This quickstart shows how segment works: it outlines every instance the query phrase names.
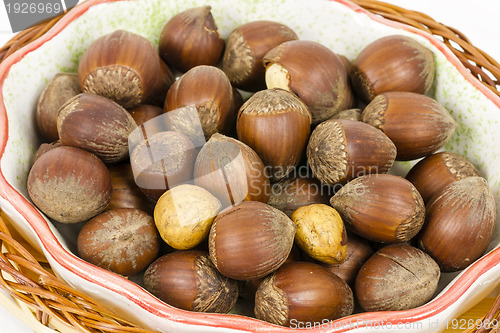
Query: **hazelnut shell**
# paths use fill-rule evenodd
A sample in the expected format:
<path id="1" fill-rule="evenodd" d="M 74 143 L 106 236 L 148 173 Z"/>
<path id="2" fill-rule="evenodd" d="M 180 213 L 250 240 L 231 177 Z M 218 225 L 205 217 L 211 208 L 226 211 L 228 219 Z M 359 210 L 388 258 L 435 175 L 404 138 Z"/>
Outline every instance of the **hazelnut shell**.
<path id="1" fill-rule="evenodd" d="M 49 151 L 40 156 L 30 170 L 27 182 L 27 188 L 31 199 L 39 209 L 51 218 L 62 223 L 75 223 L 85 221 L 102 212 L 109 204 L 112 194 L 112 189 L 110 173 L 103 162 L 95 155 L 79 148 L 64 146 L 60 146 Z"/>
<path id="2" fill-rule="evenodd" d="M 225 313 L 229 312 L 236 302 L 238 297 L 238 287 L 237 282 L 221 275 L 213 265 L 206 253 L 201 251 L 190 250 L 188 251 L 179 251 L 164 255 L 151 264 L 146 271 L 144 275 L 144 282 L 147 290 L 165 302 L 178 308 L 198 312 Z"/>
<path id="3" fill-rule="evenodd" d="M 106 163 L 114 163 L 124 160 L 129 155 L 128 137 L 137 126 L 131 115 L 122 107 L 118 104 L 107 98 L 97 95 L 82 93 L 68 100 L 61 108 L 58 115 L 57 126 L 61 143 L 64 145 L 72 146 L 87 150 L 94 153 Z"/>
<path id="4" fill-rule="evenodd" d="M 80 59 L 78 72 L 80 85 L 82 92 L 100 95 L 111 99 L 126 108 L 131 108 L 145 101 L 148 96 L 153 92 L 157 76 L 160 71 L 160 58 L 152 42 L 142 36 L 123 30 L 117 30 L 94 41 Z"/>
<path id="5" fill-rule="evenodd" d="M 220 37 L 216 23 L 212 15 L 210 6 L 204 6 L 185 10 L 172 17 L 165 25 L 159 39 L 159 50 L 160 54 L 167 63 L 183 72 L 187 71 L 195 66 L 204 65 L 216 66 L 221 58 L 225 44 L 224 40 Z"/>
<path id="6" fill-rule="evenodd" d="M 360 306 L 366 311 L 391 311 L 411 309 L 422 305 L 429 301 L 436 291 L 440 275 L 439 267 L 433 259 L 425 253 L 417 248 L 404 244 L 396 244 L 382 248 L 366 261 L 358 273 L 355 283 L 355 292 Z"/>
<path id="7" fill-rule="evenodd" d="M 307 148 L 307 159 L 315 177 L 325 184 L 333 186 L 339 183 L 344 183 L 355 178 L 366 174 L 387 173 L 393 164 L 397 153 L 396 148 L 392 142 L 385 134 L 371 126 L 362 122 L 344 119 L 330 119 L 317 126 L 312 133 Z"/>
<path id="8" fill-rule="evenodd" d="M 372 100 L 375 96 L 388 91 L 405 91 L 426 94 L 429 90 L 434 80 L 435 73 L 434 56 L 431 51 L 410 37 L 398 35 L 392 35 L 380 38 L 366 46 L 358 55 L 354 61 L 350 72 L 350 76 L 353 88 L 357 96 L 367 103 Z"/>
<path id="9" fill-rule="evenodd" d="M 384 132 L 396 146 L 397 152 L 396 160 L 412 160 L 426 156 L 435 152 L 447 143 L 458 125 L 446 109 L 438 102 L 427 96 L 409 92 L 387 92 L 378 95 L 367 105 L 362 114 L 362 120 Z"/>
<path id="10" fill-rule="evenodd" d="M 457 271 L 465 268 L 485 253 L 492 239 L 495 227 L 496 215 L 495 200 L 487 181 L 481 177 L 468 177 L 449 184 L 434 195 L 427 204 L 427 213 L 424 227 L 419 235 L 418 242 L 419 247 L 435 259 L 443 271 Z"/>
<path id="11" fill-rule="evenodd" d="M 260 20 L 246 23 L 238 27 L 231 32 L 228 37 L 222 63 L 222 70 L 228 75 L 229 79 L 234 86 L 240 89 L 248 91 L 256 91 L 265 89 L 265 68 L 262 61 L 266 53 L 275 47 L 287 41 L 299 39 L 292 29 L 285 25 L 280 23 L 271 21 Z"/>
<path id="12" fill-rule="evenodd" d="M 350 288 L 343 280 L 320 265 L 306 262 L 294 262 L 285 264 L 274 273 L 264 279 L 257 290 L 255 298 L 255 314 L 257 318 L 278 325 L 288 326 L 295 321 L 304 323 L 321 322 L 325 320 L 333 320 L 350 315 L 353 311 L 354 305 L 353 294 Z"/>
<path id="13" fill-rule="evenodd" d="M 312 123 L 317 124 L 329 118 L 346 107 L 347 75 L 344 65 L 339 57 L 327 47 L 313 41 L 295 40 L 282 43 L 267 53 L 263 58 L 263 62 L 266 67 L 266 84 L 268 88 L 282 88 L 294 93 L 306 104 L 312 116 Z"/>
<path id="14" fill-rule="evenodd" d="M 385 174 L 374 174 L 362 176 L 353 180 L 340 189 L 330 200 L 331 205 L 339 212 L 348 228 L 362 237 L 378 242 L 389 243 L 404 242 L 409 240 L 419 232 L 423 225 L 425 218 L 425 208 L 423 200 L 414 186 L 404 178 L 397 176 Z"/>
<path id="15" fill-rule="evenodd" d="M 267 203 L 270 193 L 270 183 L 266 173 L 265 167 L 262 161 L 255 151 L 245 144 L 235 139 L 216 133 L 210 139 L 202 148 L 198 154 L 194 168 L 194 174 L 195 184 L 208 190 L 218 198 L 224 207 L 236 204 L 242 201 L 259 201 Z"/>
<path id="16" fill-rule="evenodd" d="M 406 177 L 417 189 L 426 203 L 430 200 L 432 196 L 446 186 L 455 181 L 470 177 L 479 176 L 479 172 L 472 163 L 462 156 L 452 152 L 440 152 L 428 156 L 421 160 L 411 168 Z"/>
<path id="17" fill-rule="evenodd" d="M 291 93 L 281 89 L 268 89 L 257 92 L 248 99 L 239 110 L 237 121 L 237 129 L 238 139 L 252 148 L 261 158 L 265 165 L 270 167 L 270 176 L 272 180 L 284 178 L 301 160 L 310 134 L 311 116 L 306 106 L 301 100 Z"/>
<path id="18" fill-rule="evenodd" d="M 85 224 L 78 235 L 77 243 L 79 256 L 83 259 L 95 265 L 122 275 L 133 275 L 138 273 L 145 269 L 158 255 L 160 244 L 158 234 L 151 216 L 145 212 L 137 209 L 123 208 L 103 212 L 92 219 Z"/>
<path id="19" fill-rule="evenodd" d="M 290 253 L 294 240 L 296 226 L 284 213 L 264 203 L 253 201 L 244 201 L 221 212 L 214 221 L 209 236 L 209 251 L 211 260 L 220 272 L 224 275 L 237 280 L 249 280 L 263 277 L 274 271 L 284 263 Z"/>

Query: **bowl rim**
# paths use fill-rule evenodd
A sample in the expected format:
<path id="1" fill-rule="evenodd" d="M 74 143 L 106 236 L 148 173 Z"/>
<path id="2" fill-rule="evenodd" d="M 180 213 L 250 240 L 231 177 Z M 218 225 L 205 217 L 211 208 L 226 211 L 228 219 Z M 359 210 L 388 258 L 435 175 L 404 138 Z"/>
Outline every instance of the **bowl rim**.
<path id="1" fill-rule="evenodd" d="M 127 299 L 154 315 L 174 322 L 200 326 L 224 328 L 238 330 L 269 332 L 291 332 L 295 329 L 270 324 L 253 318 L 230 314 L 209 314 L 181 310 L 162 302 L 138 285 L 118 275 L 87 263 L 65 249 L 51 230 L 47 221 L 36 208 L 7 182 L 0 167 L 0 197 L 6 201 L 17 211 L 33 230 L 44 249 L 57 264 L 75 274 L 80 278 L 104 288 Z M 500 260 L 500 248 L 496 248 L 476 261 L 461 273 L 453 284 L 449 285 L 440 295 L 424 305 L 414 309 L 400 311 L 370 312 L 356 314 L 333 321 L 325 327 L 305 329 L 309 332 L 345 332 L 355 328 L 363 328 L 374 322 L 396 324 L 402 322 L 408 323 L 420 321 L 438 315 L 454 304 L 474 283 L 482 275 L 496 266 Z M 11 67 L 18 62 L 27 54 L 35 50 L 56 36 L 75 19 L 81 16 L 92 7 L 99 4 L 133 0 L 89 0 L 80 4 L 70 11 L 51 29 L 44 35 L 11 55 L 0 64 L 0 161 L 4 154 L 8 138 L 8 126 L 6 109 L 3 98 L 3 86 Z M 342 4 L 356 13 L 367 15 L 371 20 L 421 36 L 439 50 L 463 77 L 491 101 L 500 108 L 500 98 L 488 89 L 473 76 L 446 45 L 430 34 L 413 27 L 386 19 L 371 13 L 348 0 L 328 0 Z"/>

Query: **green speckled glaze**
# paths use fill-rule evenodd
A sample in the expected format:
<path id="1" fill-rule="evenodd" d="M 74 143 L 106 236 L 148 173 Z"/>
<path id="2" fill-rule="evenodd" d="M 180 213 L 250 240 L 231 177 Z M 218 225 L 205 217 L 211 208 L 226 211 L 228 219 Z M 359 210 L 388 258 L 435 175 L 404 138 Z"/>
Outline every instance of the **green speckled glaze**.
<path id="1" fill-rule="evenodd" d="M 497 212 L 500 217 L 500 136 L 499 132 L 500 118 L 500 109 L 466 80 L 452 64 L 428 41 L 420 36 L 375 22 L 365 15 L 357 13 L 339 3 L 323 0 L 288 0 L 266 1 L 262 0 L 242 1 L 218 0 L 203 1 L 199 0 L 176 1 L 172 0 L 142 0 L 105 3 L 90 8 L 87 13 L 75 20 L 54 38 L 26 56 L 12 67 L 4 85 L 3 94 L 9 120 L 9 139 L 1 164 L 2 171 L 6 178 L 18 191 L 26 196 L 26 181 L 33 154 L 39 145 L 34 117 L 34 112 L 39 95 L 46 83 L 58 72 L 76 72 L 79 60 L 86 48 L 96 39 L 117 29 L 125 29 L 144 36 L 157 45 L 161 30 L 170 17 L 182 10 L 197 6 L 210 5 L 222 37 L 226 38 L 235 27 L 249 21 L 263 19 L 278 21 L 286 24 L 296 31 L 300 39 L 317 41 L 352 60 L 368 44 L 378 38 L 393 34 L 402 34 L 414 38 L 432 50 L 435 54 L 436 78 L 430 94 L 446 107 L 459 125 L 445 149 L 465 156 L 476 166 L 491 185 L 497 202 Z M 396 164 L 394 172 L 403 175 L 413 164 L 405 162 Z M 500 235 L 498 227 L 492 247 L 500 243 Z"/>

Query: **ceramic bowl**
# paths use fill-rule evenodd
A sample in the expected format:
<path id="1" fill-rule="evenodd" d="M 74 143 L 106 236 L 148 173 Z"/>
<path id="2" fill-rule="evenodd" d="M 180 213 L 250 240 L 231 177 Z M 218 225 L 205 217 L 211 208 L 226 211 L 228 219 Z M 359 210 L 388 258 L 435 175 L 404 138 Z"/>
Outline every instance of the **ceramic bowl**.
<path id="1" fill-rule="evenodd" d="M 58 277 L 72 286 L 94 298 L 126 318 L 146 328 L 167 332 L 291 332 L 294 328 L 284 328 L 239 315 L 208 314 L 183 311 L 164 304 L 133 282 L 87 263 L 73 255 L 75 232 L 69 227 L 52 223 L 32 205 L 27 195 L 26 182 L 33 155 L 39 144 L 35 127 L 34 112 L 37 99 L 45 84 L 58 72 L 75 72 L 80 56 L 93 40 L 118 28 L 141 34 L 157 44 L 162 27 L 168 19 L 181 10 L 207 4 L 201 0 L 162 0 L 116 1 L 90 0 L 76 7 L 45 35 L 9 57 L 0 67 L 0 208 L 13 220 L 15 225 L 29 241 L 44 252 Z M 328 1 L 324 0 L 239 1 L 211 0 L 212 12 L 224 39 L 231 30 L 242 23 L 259 19 L 268 19 L 285 23 L 297 32 L 300 38 L 317 41 L 352 60 L 370 42 L 380 37 L 392 34 L 407 35 L 431 49 L 435 56 L 436 76 L 431 95 L 444 105 L 460 125 L 445 149 L 464 155 L 475 164 L 493 188 L 498 207 L 500 207 L 500 138 L 498 134 L 500 123 L 500 99 L 471 76 L 452 53 L 440 41 L 421 31 L 380 18 L 345 0 Z M 488 253 L 458 274 L 444 274 L 439 292 L 428 304 L 412 310 L 388 312 L 360 313 L 328 323 L 311 323 L 307 331 L 320 332 L 354 332 L 369 331 L 376 328 L 380 331 L 436 332 L 453 324 L 450 320 L 474 305 L 496 287 L 500 278 L 500 250 L 496 248 L 500 241 L 500 237 L 497 231 Z M 407 171 L 411 164 L 403 162 L 397 166 L 400 171 Z"/>

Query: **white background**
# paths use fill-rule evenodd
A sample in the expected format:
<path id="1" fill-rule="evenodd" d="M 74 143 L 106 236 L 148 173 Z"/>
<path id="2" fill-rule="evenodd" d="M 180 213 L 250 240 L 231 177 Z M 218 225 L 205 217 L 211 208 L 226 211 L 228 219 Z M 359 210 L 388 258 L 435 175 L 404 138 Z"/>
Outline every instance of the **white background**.
<path id="1" fill-rule="evenodd" d="M 418 0 L 384 0 L 387 2 L 392 3 L 404 8 L 416 10 L 427 14 L 436 20 L 457 29 L 463 33 L 478 47 L 489 54 L 498 61 L 500 61 L 500 29 L 498 23 L 498 13 L 500 13 L 500 0 Z M 7 311 L 0 307 L 0 331 L 7 333 L 15 332 L 16 333 L 33 332 L 20 321 L 15 318 Z M 0 45 L 4 45 L 12 36 L 3 1 L 0 7 Z"/>

